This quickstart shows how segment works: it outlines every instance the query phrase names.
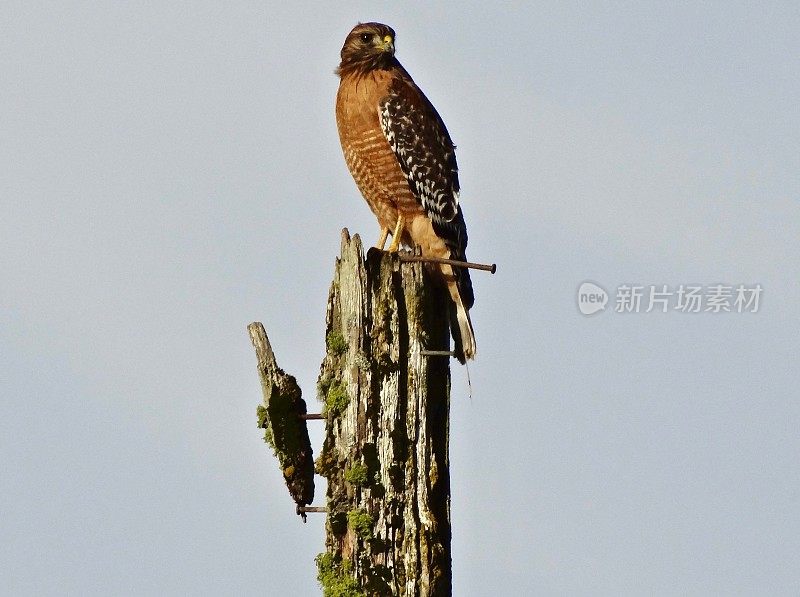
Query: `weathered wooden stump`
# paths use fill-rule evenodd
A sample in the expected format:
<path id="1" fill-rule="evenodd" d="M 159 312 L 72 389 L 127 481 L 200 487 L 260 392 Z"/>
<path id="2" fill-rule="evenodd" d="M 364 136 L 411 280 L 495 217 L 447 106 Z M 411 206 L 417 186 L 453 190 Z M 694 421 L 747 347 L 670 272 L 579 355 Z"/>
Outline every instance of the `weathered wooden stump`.
<path id="1" fill-rule="evenodd" d="M 328 479 L 327 553 L 318 559 L 322 573 L 333 565 L 348 569 L 367 594 L 418 595 L 448 595 L 451 588 L 449 446 L 449 357 L 424 357 L 423 350 L 449 350 L 448 300 L 445 294 L 426 274 L 422 263 L 400 263 L 397 256 L 371 249 L 365 261 L 359 236 L 351 238 L 344 230 L 341 251 L 329 296 L 327 318 L 327 355 L 321 366 L 318 388 L 328 414 L 327 431 L 322 453 L 317 460 L 317 471 Z"/>
<path id="2" fill-rule="evenodd" d="M 450 373 L 448 356 L 426 356 L 425 351 L 449 351 L 450 335 L 447 295 L 427 274 L 424 263 L 400 261 L 399 256 L 371 249 L 365 259 L 361 240 L 345 230 L 327 305 L 326 352 L 318 380 L 318 392 L 326 418 L 326 435 L 321 453 L 316 462 L 316 473 L 327 477 L 326 551 L 317 557 L 318 576 L 325 595 L 384 595 L 423 596 L 451 594 L 451 547 L 449 460 L 449 407 Z"/>

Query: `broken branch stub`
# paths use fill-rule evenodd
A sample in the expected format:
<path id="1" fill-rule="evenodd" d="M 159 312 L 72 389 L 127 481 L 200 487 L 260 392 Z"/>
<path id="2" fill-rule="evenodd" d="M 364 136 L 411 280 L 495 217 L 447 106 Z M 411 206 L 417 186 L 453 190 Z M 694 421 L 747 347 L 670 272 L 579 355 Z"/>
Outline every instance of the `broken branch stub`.
<path id="1" fill-rule="evenodd" d="M 314 466 L 313 455 L 306 423 L 300 416 L 307 413 L 306 404 L 301 395 L 301 391 L 294 377 L 279 368 L 264 328 L 260 322 L 253 322 L 247 328 L 258 358 L 258 370 L 262 387 L 263 401 L 257 410 L 259 427 L 265 430 L 264 439 L 272 448 L 279 462 L 286 484 L 293 499 L 299 507 L 312 503 L 314 495 Z"/>

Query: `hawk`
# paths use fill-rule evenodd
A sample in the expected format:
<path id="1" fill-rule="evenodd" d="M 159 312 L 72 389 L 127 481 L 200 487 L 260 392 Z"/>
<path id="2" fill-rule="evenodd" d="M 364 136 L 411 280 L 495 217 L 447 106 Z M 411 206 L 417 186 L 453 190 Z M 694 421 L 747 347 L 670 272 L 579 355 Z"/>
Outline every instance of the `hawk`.
<path id="1" fill-rule="evenodd" d="M 346 163 L 358 187 L 378 221 L 381 231 L 378 247 L 382 250 L 390 233 L 393 237 L 388 251 L 396 252 L 401 244 L 419 247 L 423 256 L 466 261 L 467 231 L 459 200 L 459 183 L 454 144 L 438 112 L 395 57 L 395 32 L 391 27 L 378 23 L 365 23 L 355 26 L 347 36 L 341 51 L 341 62 L 336 72 L 341 77 L 336 102 L 337 126 Z M 468 270 L 438 263 L 434 268 L 446 286 L 455 308 L 450 315 L 456 355 L 460 362 L 474 358 L 476 347 L 469 311 L 475 301 Z"/>

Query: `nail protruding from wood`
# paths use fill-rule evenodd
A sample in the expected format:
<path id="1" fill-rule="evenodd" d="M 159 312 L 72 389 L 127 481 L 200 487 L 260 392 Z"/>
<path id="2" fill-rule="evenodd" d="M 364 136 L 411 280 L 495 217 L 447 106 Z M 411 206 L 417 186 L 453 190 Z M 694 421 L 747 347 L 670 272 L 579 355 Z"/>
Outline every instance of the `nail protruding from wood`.
<path id="1" fill-rule="evenodd" d="M 327 415 L 320 413 L 309 413 L 305 414 L 301 414 L 297 416 L 303 420 L 323 420 L 327 419 Z"/>
<path id="2" fill-rule="evenodd" d="M 423 356 L 443 356 L 452 357 L 457 355 L 454 351 L 434 350 L 420 350 L 420 354 Z"/>
<path id="3" fill-rule="evenodd" d="M 302 519 L 305 524 L 307 521 L 307 513 L 327 513 L 327 507 L 307 506 L 296 505 L 296 512 Z"/>
<path id="4" fill-rule="evenodd" d="M 327 507 L 321 506 L 302 506 L 298 505 L 296 508 L 298 514 L 303 512 L 308 513 L 323 513 L 327 512 Z"/>
<path id="5" fill-rule="evenodd" d="M 404 255 L 402 254 L 398 256 L 401 262 L 425 262 L 445 264 L 453 266 L 488 271 L 492 274 L 496 274 L 497 264 L 482 264 L 457 260 L 433 257 L 429 257 L 418 255 Z"/>

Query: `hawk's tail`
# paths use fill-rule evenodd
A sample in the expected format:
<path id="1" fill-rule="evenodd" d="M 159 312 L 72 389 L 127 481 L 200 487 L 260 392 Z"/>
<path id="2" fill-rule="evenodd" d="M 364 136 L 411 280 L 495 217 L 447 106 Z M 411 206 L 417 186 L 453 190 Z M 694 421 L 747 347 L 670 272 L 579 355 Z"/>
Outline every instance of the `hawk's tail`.
<path id="1" fill-rule="evenodd" d="M 454 341 L 454 350 L 456 358 L 463 364 L 468 360 L 474 359 L 476 352 L 476 343 L 473 329 L 468 311 L 475 301 L 468 270 L 464 268 L 454 268 L 446 264 L 442 269 L 453 305 L 450 311 L 450 323 L 451 331 Z M 461 260 L 465 260 L 464 256 L 458 256 Z"/>
<path id="2" fill-rule="evenodd" d="M 455 355 L 461 364 L 465 364 L 466 360 L 470 360 L 474 359 L 476 352 L 476 343 L 472 326 L 468 311 L 465 307 L 461 297 L 457 294 L 454 300 L 455 305 L 455 309 L 451 309 L 451 332 L 454 340 L 455 350 Z"/>

